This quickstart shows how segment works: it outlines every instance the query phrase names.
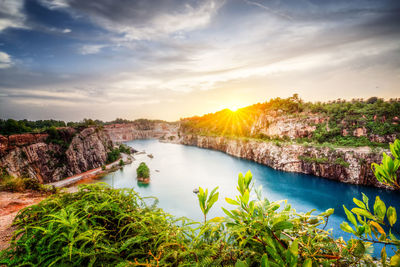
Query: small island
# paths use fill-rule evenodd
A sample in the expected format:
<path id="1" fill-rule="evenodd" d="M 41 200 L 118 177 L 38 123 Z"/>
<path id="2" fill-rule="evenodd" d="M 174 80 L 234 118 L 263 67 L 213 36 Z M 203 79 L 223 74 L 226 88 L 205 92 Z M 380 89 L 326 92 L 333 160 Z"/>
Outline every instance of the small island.
<path id="1" fill-rule="evenodd" d="M 138 182 L 145 183 L 147 183 L 146 184 L 150 182 L 150 171 L 148 167 L 145 162 L 141 162 L 136 171 L 137 173 L 137 178 Z"/>

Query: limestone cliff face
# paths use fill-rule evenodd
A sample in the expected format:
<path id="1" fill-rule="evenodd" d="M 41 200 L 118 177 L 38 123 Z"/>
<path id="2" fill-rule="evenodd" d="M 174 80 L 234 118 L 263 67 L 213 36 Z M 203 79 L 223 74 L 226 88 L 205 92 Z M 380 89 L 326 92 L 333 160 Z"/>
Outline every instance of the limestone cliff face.
<path id="1" fill-rule="evenodd" d="M 258 115 L 251 127 L 250 135 L 253 136 L 262 135 L 274 138 L 276 137 L 281 138 L 287 138 L 293 140 L 297 138 L 311 138 L 318 125 L 324 124 L 328 132 L 330 131 L 328 124 L 330 118 L 322 116 L 321 114 L 300 113 L 293 116 L 286 115 L 275 111 L 271 111 L 266 113 L 262 113 Z M 369 132 L 365 126 L 356 128 L 347 122 L 342 121 L 341 123 L 344 128 L 340 135 L 344 136 L 367 137 L 371 142 L 386 143 L 393 142 L 396 138 L 396 134 L 379 135 Z M 397 124 L 398 122 L 394 120 L 393 124 Z"/>
<path id="2" fill-rule="evenodd" d="M 156 122 L 149 122 L 147 123 L 136 123 L 118 124 L 106 125 L 104 128 L 105 131 L 110 137 L 114 142 L 120 142 L 133 140 L 140 139 L 154 139 L 152 138 L 170 140 L 175 139 L 179 129 L 179 124 L 174 123 Z"/>
<path id="3" fill-rule="evenodd" d="M 114 145 L 106 132 L 98 128 L 92 127 L 81 130 L 76 130 L 71 128 L 67 128 L 60 130 L 61 136 L 60 143 L 54 142 L 49 142 L 47 134 L 29 134 L 13 135 L 8 137 L 0 136 L 0 167 L 4 168 L 8 171 L 10 175 L 17 176 L 30 177 L 38 180 L 43 183 L 57 181 L 69 176 L 73 175 L 95 168 L 99 167 L 105 163 L 108 151 Z"/>
<path id="4" fill-rule="evenodd" d="M 266 142 L 250 141 L 235 139 L 231 139 L 224 137 L 217 137 L 190 135 L 183 135 L 179 142 L 182 144 L 196 146 L 203 148 L 218 150 L 234 156 L 254 161 L 261 164 L 266 165 L 278 170 L 310 174 L 346 183 L 379 187 L 385 186 L 376 181 L 370 168 L 372 162 L 380 162 L 382 158 L 382 151 L 373 152 L 370 148 L 365 147 L 359 148 L 341 148 L 333 149 L 326 147 L 309 147 L 297 144 L 283 144 L 278 145 L 272 142 Z"/>

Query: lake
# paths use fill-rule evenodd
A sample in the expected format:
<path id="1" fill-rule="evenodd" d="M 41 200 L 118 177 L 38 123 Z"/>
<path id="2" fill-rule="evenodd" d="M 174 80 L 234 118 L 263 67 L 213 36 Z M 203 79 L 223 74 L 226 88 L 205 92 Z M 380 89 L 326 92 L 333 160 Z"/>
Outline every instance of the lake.
<path id="1" fill-rule="evenodd" d="M 400 212 L 400 193 L 376 188 L 346 184 L 310 175 L 278 171 L 266 166 L 250 161 L 234 157 L 221 152 L 194 147 L 175 144 L 162 143 L 157 140 L 137 140 L 125 143 L 139 151 L 143 151 L 155 157 L 151 158 L 144 154 L 136 156 L 134 163 L 123 167 L 123 169 L 105 176 L 100 180 L 118 188 L 133 188 L 143 196 L 156 196 L 159 200 L 159 206 L 167 212 L 176 216 L 184 216 L 197 221 L 202 221 L 202 214 L 198 204 L 197 196 L 193 193 L 193 189 L 199 187 L 212 189 L 218 185 L 220 194 L 219 200 L 208 214 L 208 218 L 226 215 L 222 212 L 221 207 L 229 208 L 234 207 L 225 202 L 225 197 L 234 198 L 237 192 L 236 188 L 238 172 L 246 173 L 250 169 L 256 187 L 262 186 L 263 196 L 272 201 L 285 199 L 299 212 L 306 212 L 316 208 L 315 215 L 329 208 L 335 208 L 335 213 L 330 217 L 327 229 L 332 228 L 335 237 L 343 236 L 346 240 L 351 236 L 342 231 L 339 226 L 346 216 L 343 210 L 343 204 L 350 209 L 355 206 L 352 201 L 353 197 L 361 199 L 361 191 L 369 197 L 371 208 L 378 194 L 384 202 L 393 206 Z M 151 177 L 150 185 L 139 185 L 136 180 L 136 169 L 138 164 L 143 161 L 150 167 Z M 379 250 L 373 254 L 379 255 Z M 396 233 L 400 232 L 397 228 Z"/>

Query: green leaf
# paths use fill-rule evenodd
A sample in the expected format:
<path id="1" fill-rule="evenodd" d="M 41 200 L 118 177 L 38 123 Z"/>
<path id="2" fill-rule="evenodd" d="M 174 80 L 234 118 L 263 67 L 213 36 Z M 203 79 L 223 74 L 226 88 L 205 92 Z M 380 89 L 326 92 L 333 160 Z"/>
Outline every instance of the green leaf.
<path id="1" fill-rule="evenodd" d="M 238 202 L 232 199 L 226 197 L 225 199 L 227 203 L 231 204 L 232 205 L 240 205 Z"/>
<path id="2" fill-rule="evenodd" d="M 368 211 L 363 209 L 357 208 L 353 208 L 351 211 L 356 214 L 358 214 L 358 215 L 367 217 L 369 219 L 374 219 L 374 216 Z"/>
<path id="3" fill-rule="evenodd" d="M 359 207 L 363 209 L 367 209 L 366 208 L 365 204 L 361 201 L 355 198 L 353 198 L 353 202 Z"/>
<path id="4" fill-rule="evenodd" d="M 235 267 L 248 267 L 248 264 L 244 261 L 238 260 L 235 265 Z"/>
<path id="5" fill-rule="evenodd" d="M 366 206 L 367 210 L 369 210 L 369 199 L 363 192 L 362 195 L 362 199 Z"/>
<path id="6" fill-rule="evenodd" d="M 390 144 L 390 150 L 392 154 L 396 159 L 400 159 L 400 140 L 398 139 L 396 139 L 393 144 Z"/>
<path id="7" fill-rule="evenodd" d="M 313 264 L 312 259 L 309 258 L 305 260 L 303 264 L 303 267 L 312 267 L 312 262 Z"/>
<path id="8" fill-rule="evenodd" d="M 340 227 L 344 232 L 351 233 L 355 234 L 355 232 L 350 225 L 346 222 L 342 222 L 340 225 Z"/>
<path id="9" fill-rule="evenodd" d="M 390 264 L 390 266 L 396 267 L 400 267 L 400 254 L 395 254 L 395 255 L 391 257 Z"/>
<path id="10" fill-rule="evenodd" d="M 273 225 L 272 230 L 273 231 L 277 231 L 287 229 L 291 229 L 293 228 L 293 224 L 291 222 L 287 221 L 281 221 Z"/>
<path id="11" fill-rule="evenodd" d="M 345 206 L 344 204 L 343 207 L 347 216 L 348 220 L 356 227 L 357 227 L 357 222 L 355 217 Z"/>
<path id="12" fill-rule="evenodd" d="M 249 200 L 249 190 L 246 189 L 243 195 L 242 199 L 243 203 L 247 205 Z"/>
<path id="13" fill-rule="evenodd" d="M 392 226 L 396 223 L 397 219 L 397 215 L 396 210 L 394 207 L 390 206 L 387 210 L 387 217 L 390 224 Z"/>
<path id="14" fill-rule="evenodd" d="M 320 214 L 320 216 L 324 216 L 328 217 L 332 215 L 334 213 L 334 209 L 332 208 L 327 209 L 325 212 L 324 212 Z"/>
<path id="15" fill-rule="evenodd" d="M 289 249 L 289 250 L 293 256 L 297 257 L 298 255 L 298 239 L 294 240 Z"/>
<path id="16" fill-rule="evenodd" d="M 268 255 L 267 254 L 263 254 L 262 258 L 261 259 L 261 267 L 269 267 L 268 259 Z"/>
<path id="17" fill-rule="evenodd" d="M 384 202 L 378 197 L 380 196 L 376 196 L 376 199 L 374 205 L 374 213 L 379 219 L 384 220 L 384 219 L 386 212 L 386 206 Z"/>

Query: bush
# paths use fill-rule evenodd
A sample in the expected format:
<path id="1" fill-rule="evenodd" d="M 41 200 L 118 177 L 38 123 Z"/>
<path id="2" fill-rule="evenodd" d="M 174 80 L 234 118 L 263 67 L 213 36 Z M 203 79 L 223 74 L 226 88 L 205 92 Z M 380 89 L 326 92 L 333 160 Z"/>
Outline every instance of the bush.
<path id="1" fill-rule="evenodd" d="M 191 231 L 182 219 L 183 228 L 177 226 L 178 221 L 154 206 L 148 206 L 132 189 L 113 189 L 103 184 L 81 186 L 78 192 L 70 194 L 63 193 L 54 195 L 36 205 L 21 210 L 14 221 L 18 234 L 18 239 L 15 235 L 9 248 L 0 253 L 0 264 L 11 266 L 23 265 L 40 266 L 116 266 L 119 262 L 122 266 L 135 265 L 138 259 L 142 264 L 147 261 L 156 262 L 161 266 L 170 265 L 179 265 L 185 258 L 189 261 L 195 262 L 195 255 L 188 254 L 185 250 L 189 249 L 185 235 L 186 231 Z"/>
<path id="2" fill-rule="evenodd" d="M 119 149 L 120 152 L 123 153 L 130 155 L 131 153 L 131 148 L 128 146 L 124 144 L 120 144 Z"/>
<path id="3" fill-rule="evenodd" d="M 36 179 L 30 178 L 13 177 L 8 175 L 9 176 L 4 176 L 0 178 L 0 190 L 14 192 L 23 192 L 27 190 L 31 190 L 41 192 L 52 192 L 55 190 L 51 186 L 47 185 L 40 184 Z"/>
<path id="4" fill-rule="evenodd" d="M 21 192 L 25 190 L 25 186 L 24 179 L 22 178 L 17 178 L 10 176 L 5 176 L 7 177 L 2 177 L 0 183 L 0 190 L 4 191 L 17 192 Z"/>
<path id="5" fill-rule="evenodd" d="M 137 178 L 149 178 L 150 174 L 150 171 L 147 165 L 143 162 L 141 162 L 136 171 L 137 173 Z"/>
<path id="6" fill-rule="evenodd" d="M 121 159 L 119 162 L 119 166 L 124 166 L 124 161 Z"/>
<path id="7" fill-rule="evenodd" d="M 206 221 L 206 215 L 218 198 L 217 187 L 208 196 L 208 190 L 202 191 L 198 198 L 205 219 L 204 223 L 191 222 L 184 218 L 176 219 L 157 208 L 154 204 L 149 206 L 133 189 L 114 189 L 104 184 L 81 185 L 76 193 L 59 193 L 50 197 L 38 204 L 21 210 L 14 222 L 17 229 L 9 248 L 0 253 L 0 264 L 15 266 L 31 265 L 36 266 L 58 265 L 63 266 L 232 266 L 330 266 L 334 263 L 338 266 L 348 266 L 355 263 L 362 263 L 365 252 L 357 250 L 360 245 L 355 241 L 349 244 L 340 239 L 336 241 L 327 230 L 322 229 L 334 210 L 330 209 L 318 215 L 307 214 L 298 214 L 286 202 L 282 206 L 282 201 L 270 202 L 261 196 L 260 190 L 256 190 L 257 199 L 249 199 L 253 194 L 252 177 L 250 171 L 244 176 L 240 174 L 237 188 L 239 193 L 236 199 L 225 199 L 234 206 L 231 210 L 223 209 L 227 216 Z"/>
<path id="8" fill-rule="evenodd" d="M 119 158 L 121 157 L 120 152 L 118 148 L 114 148 L 116 149 L 113 149 L 109 152 L 107 154 L 107 158 L 106 163 L 108 164 L 114 162 Z"/>

